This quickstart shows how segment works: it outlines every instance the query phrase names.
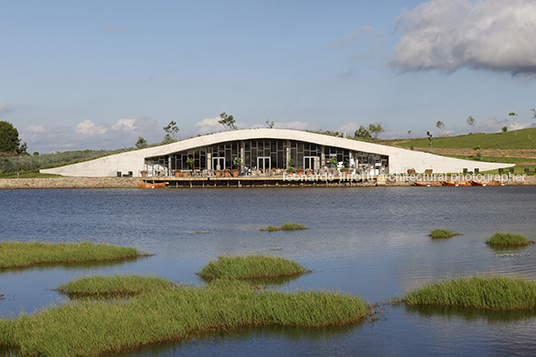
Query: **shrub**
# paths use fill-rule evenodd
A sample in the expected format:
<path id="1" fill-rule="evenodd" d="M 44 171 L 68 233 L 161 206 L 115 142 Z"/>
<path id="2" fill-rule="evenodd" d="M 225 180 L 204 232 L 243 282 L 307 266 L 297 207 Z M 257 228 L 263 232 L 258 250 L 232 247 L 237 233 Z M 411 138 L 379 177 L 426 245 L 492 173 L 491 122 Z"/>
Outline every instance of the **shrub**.
<path id="1" fill-rule="evenodd" d="M 519 234 L 503 232 L 499 232 L 491 236 L 485 243 L 491 246 L 524 246 L 534 242 L 529 240 L 525 237 Z"/>

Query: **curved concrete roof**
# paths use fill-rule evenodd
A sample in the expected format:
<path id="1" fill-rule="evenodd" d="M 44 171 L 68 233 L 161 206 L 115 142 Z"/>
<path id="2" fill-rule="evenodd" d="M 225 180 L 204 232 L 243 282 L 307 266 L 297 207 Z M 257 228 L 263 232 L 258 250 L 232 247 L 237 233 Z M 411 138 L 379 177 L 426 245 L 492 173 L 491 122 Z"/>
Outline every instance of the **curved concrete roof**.
<path id="1" fill-rule="evenodd" d="M 466 167 L 472 172 L 476 167 L 483 171 L 514 166 L 512 164 L 490 163 L 456 159 L 394 147 L 296 130 L 284 129 L 249 129 L 224 132 L 196 137 L 165 145 L 132 151 L 108 156 L 89 161 L 56 168 L 42 170 L 39 172 L 57 174 L 67 176 L 94 177 L 116 176 L 117 171 L 127 172 L 132 171 L 135 176 L 139 176 L 139 172 L 145 168 L 145 158 L 151 157 L 162 156 L 199 147 L 212 145 L 224 142 L 255 139 L 276 139 L 300 141 L 352 150 L 389 156 L 389 173 L 404 173 L 411 167 L 422 173 L 426 169 L 433 169 L 435 173 L 460 173 Z"/>

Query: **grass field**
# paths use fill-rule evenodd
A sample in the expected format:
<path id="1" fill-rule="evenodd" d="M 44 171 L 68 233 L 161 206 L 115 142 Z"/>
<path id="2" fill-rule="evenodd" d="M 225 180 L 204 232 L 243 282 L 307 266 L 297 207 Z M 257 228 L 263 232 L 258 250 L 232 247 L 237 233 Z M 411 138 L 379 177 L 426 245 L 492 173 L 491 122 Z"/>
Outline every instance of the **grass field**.
<path id="1" fill-rule="evenodd" d="M 432 143 L 432 147 L 437 148 L 469 148 L 473 149 L 479 147 L 482 149 L 536 149 L 536 128 L 529 128 L 527 129 L 517 130 L 517 137 L 513 131 L 489 134 L 475 134 L 449 137 L 433 138 Z M 406 147 L 429 148 L 430 146 L 428 138 L 412 140 L 397 144 L 399 147 Z"/>

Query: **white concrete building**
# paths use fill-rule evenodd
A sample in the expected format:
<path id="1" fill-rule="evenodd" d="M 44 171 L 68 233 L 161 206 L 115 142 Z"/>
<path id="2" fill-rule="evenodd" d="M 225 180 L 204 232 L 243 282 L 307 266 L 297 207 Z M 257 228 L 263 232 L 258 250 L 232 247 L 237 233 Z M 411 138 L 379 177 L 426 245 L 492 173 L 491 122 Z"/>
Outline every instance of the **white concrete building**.
<path id="1" fill-rule="evenodd" d="M 346 167 L 355 168 L 358 172 L 375 174 L 382 173 L 406 173 L 408 169 L 415 169 L 418 174 L 430 168 L 435 173 L 461 173 L 465 169 L 469 171 L 484 171 L 510 167 L 513 164 L 491 163 L 450 158 L 411 150 L 296 130 L 282 129 L 250 129 L 224 132 L 196 137 L 169 144 L 112 155 L 93 160 L 40 171 L 39 172 L 79 177 L 103 177 L 123 175 L 141 176 L 141 171 L 147 171 L 148 176 L 170 176 L 174 170 L 187 170 L 192 168 L 186 161 L 193 158 L 193 169 L 199 171 L 232 168 L 237 168 L 233 161 L 238 157 L 242 160 L 242 169 L 246 167 L 264 172 L 268 169 L 285 169 L 291 161 L 295 168 L 318 170 L 330 166 L 329 162 L 332 156 Z"/>

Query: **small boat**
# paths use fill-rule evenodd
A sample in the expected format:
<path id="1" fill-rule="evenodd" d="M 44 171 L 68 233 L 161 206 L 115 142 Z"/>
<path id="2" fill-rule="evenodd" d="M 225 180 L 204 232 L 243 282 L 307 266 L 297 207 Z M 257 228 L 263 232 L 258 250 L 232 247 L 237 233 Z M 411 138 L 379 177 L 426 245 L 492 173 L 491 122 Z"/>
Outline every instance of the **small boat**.
<path id="1" fill-rule="evenodd" d="M 441 182 L 444 184 L 442 185 L 447 186 L 472 186 L 472 185 L 471 181 L 458 181 L 446 180 Z"/>
<path id="2" fill-rule="evenodd" d="M 500 186 L 500 182 L 498 181 L 485 181 L 473 180 L 472 183 L 473 186 Z"/>
<path id="3" fill-rule="evenodd" d="M 137 186 L 140 188 L 164 188 L 166 185 L 166 183 L 141 183 L 143 184 L 138 183 Z"/>
<path id="4" fill-rule="evenodd" d="M 436 187 L 443 186 L 442 182 L 440 181 L 415 181 L 414 184 L 415 186 L 424 187 Z"/>

